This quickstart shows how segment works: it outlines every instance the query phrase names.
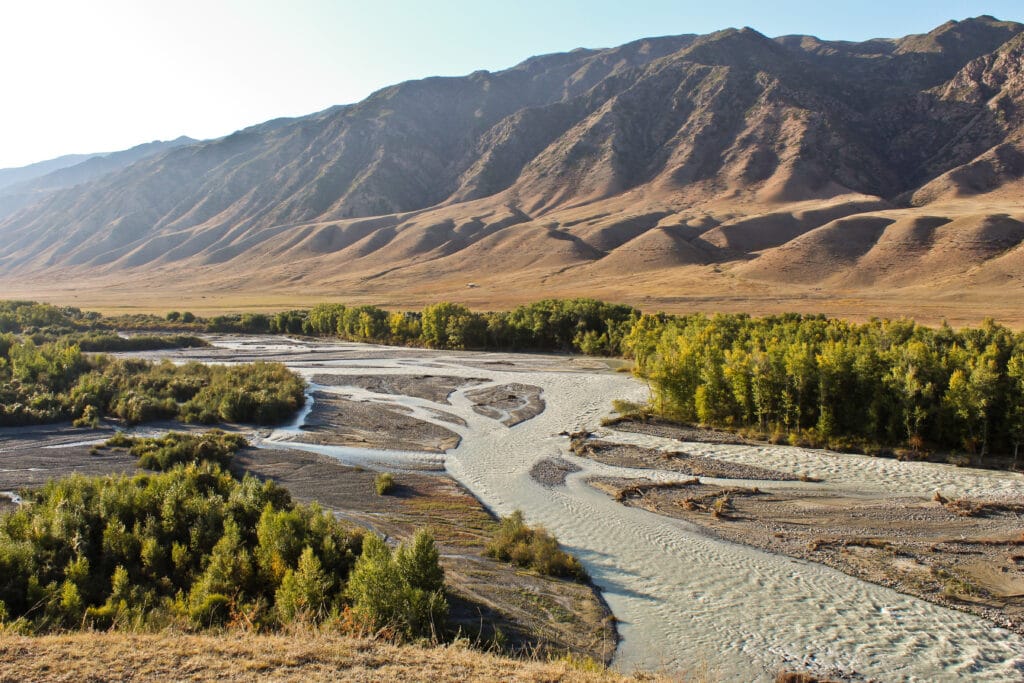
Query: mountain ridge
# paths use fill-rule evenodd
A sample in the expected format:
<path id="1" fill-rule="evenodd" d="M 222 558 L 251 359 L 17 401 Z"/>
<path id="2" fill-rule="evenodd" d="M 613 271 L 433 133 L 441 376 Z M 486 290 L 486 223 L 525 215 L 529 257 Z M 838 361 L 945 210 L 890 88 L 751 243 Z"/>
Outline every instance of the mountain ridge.
<path id="1" fill-rule="evenodd" d="M 195 279 L 214 291 L 266 287 L 394 296 L 412 290 L 457 296 L 469 280 L 489 291 L 584 291 L 611 287 L 628 295 L 658 296 L 658 287 L 635 276 L 663 279 L 663 294 L 698 281 L 710 292 L 803 286 L 843 293 L 881 289 L 937 299 L 994 286 L 1024 288 L 1012 267 L 1023 252 L 1015 229 L 993 230 L 986 227 L 1024 221 L 1024 72 L 1024 25 L 982 17 L 942 25 L 927 34 L 854 43 L 803 36 L 767 37 L 750 28 L 643 39 L 619 47 L 537 56 L 507 70 L 410 81 L 383 88 L 357 104 L 336 106 L 309 116 L 265 122 L 217 140 L 179 146 L 75 187 L 56 190 L 43 201 L 0 220 L 0 280 L 29 282 L 58 275 L 76 283 L 161 280 L 171 287 Z M 955 250 L 921 251 L 926 244 L 947 245 L 941 225 L 960 225 L 980 247 L 957 259 Z M 892 229 L 927 234 L 900 254 Z M 908 258 L 912 279 L 885 276 Z"/>
<path id="2" fill-rule="evenodd" d="M 164 141 L 156 140 L 124 150 L 99 154 L 81 155 L 69 155 L 19 168 L 0 169 L 0 218 L 13 214 L 21 208 L 43 200 L 52 192 L 97 179 L 109 173 L 125 168 L 133 163 L 172 148 L 199 142 L 186 136 L 180 136 L 172 140 Z"/>

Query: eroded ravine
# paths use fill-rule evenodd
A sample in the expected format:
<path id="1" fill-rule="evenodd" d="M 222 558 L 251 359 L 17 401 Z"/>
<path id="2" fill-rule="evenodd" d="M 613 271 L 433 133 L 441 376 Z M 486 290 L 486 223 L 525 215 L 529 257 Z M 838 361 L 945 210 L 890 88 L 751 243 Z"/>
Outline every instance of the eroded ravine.
<path id="1" fill-rule="evenodd" d="M 272 348 L 260 348 L 259 340 L 218 340 L 232 354 L 281 360 L 305 375 L 422 374 L 485 378 L 494 384 L 517 382 L 542 387 L 547 410 L 512 429 L 473 411 L 464 389 L 456 391 L 443 406 L 420 398 L 380 394 L 342 386 L 329 389 L 354 398 L 396 403 L 430 421 L 430 408 L 442 408 L 465 420 L 465 426 L 447 426 L 463 436 L 460 446 L 445 455 L 447 470 L 498 514 L 522 508 L 530 522 L 546 525 L 583 560 L 619 620 L 622 641 L 615 663 L 621 668 L 688 670 L 704 665 L 724 680 L 768 680 L 785 663 L 891 680 L 1018 680 L 1024 677 L 1024 640 L 981 619 L 854 579 L 825 567 L 714 539 L 688 524 L 621 505 L 584 483 L 593 475 L 630 472 L 574 458 L 583 471 L 570 475 L 564 487 L 545 488 L 528 475 L 537 459 L 568 453 L 568 440 L 559 433 L 597 426 L 613 398 L 642 398 L 644 387 L 626 375 L 569 368 L 565 359 L 497 354 L 440 353 L 348 345 L 287 344 L 275 339 Z M 688 444 L 686 448 L 706 455 L 823 476 L 837 486 L 924 493 L 938 489 L 976 494 L 1024 497 L 1024 483 L 1019 476 L 866 459 L 798 449 Z M 427 466 L 418 454 L 368 453 L 342 447 L 316 447 L 316 451 L 371 463 L 391 461 L 406 467 Z M 653 437 L 615 433 L 613 437 L 655 446 L 666 443 Z M 212 361 L 231 359 L 215 351 L 188 354 Z M 278 446 L 288 441 L 286 431 L 272 435 Z"/>

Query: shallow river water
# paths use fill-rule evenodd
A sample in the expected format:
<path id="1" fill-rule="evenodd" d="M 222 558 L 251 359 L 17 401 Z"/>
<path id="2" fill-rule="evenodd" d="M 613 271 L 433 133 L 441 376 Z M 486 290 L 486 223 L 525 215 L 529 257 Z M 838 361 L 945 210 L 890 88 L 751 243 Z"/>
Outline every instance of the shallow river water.
<path id="1" fill-rule="evenodd" d="M 530 523 L 542 524 L 583 561 L 617 618 L 622 638 L 614 664 L 625 673 L 637 668 L 676 671 L 708 670 L 719 680 L 770 680 L 785 665 L 881 680 L 948 681 L 1024 681 L 1024 639 L 972 615 L 948 609 L 849 577 L 826 567 L 719 540 L 686 523 L 620 505 L 583 481 L 592 475 L 653 476 L 572 457 L 564 433 L 588 427 L 607 438 L 654 447 L 680 447 L 679 442 L 599 428 L 613 398 L 643 400 L 647 388 L 628 375 L 609 372 L 597 363 L 554 356 L 433 352 L 349 344 L 290 343 L 281 339 L 217 338 L 218 349 L 175 352 L 170 356 L 211 361 L 280 360 L 305 376 L 403 374 L 459 376 L 500 384 L 515 382 L 542 387 L 547 409 L 537 417 L 510 428 L 475 411 L 461 389 L 448 397 L 451 405 L 339 386 L 316 388 L 356 398 L 403 405 L 423 420 L 437 421 L 433 408 L 457 415 L 467 426 L 436 422 L 461 434 L 462 444 L 445 454 L 405 453 L 295 444 L 349 462 L 369 466 L 445 469 L 499 515 L 522 509 Z M 825 483 L 803 485 L 911 495 L 934 492 L 1024 499 L 1022 476 L 789 448 L 685 444 L 686 451 L 820 477 Z M 563 487 L 547 488 L 530 478 L 529 469 L 538 459 L 563 454 L 582 468 Z M 288 445 L 300 423 L 270 434 L 267 445 Z M 657 473 L 659 479 L 682 478 L 670 473 Z"/>

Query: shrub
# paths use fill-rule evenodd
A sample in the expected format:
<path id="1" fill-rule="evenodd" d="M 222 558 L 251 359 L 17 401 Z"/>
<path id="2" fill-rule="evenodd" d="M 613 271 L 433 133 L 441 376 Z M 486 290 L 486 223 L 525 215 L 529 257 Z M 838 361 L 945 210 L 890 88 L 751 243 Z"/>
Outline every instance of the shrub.
<path id="1" fill-rule="evenodd" d="M 284 623 L 299 621 L 318 623 L 327 616 L 331 600 L 334 594 L 335 581 L 323 569 L 320 561 L 313 552 L 312 547 L 306 546 L 300 556 L 295 570 L 287 569 L 275 596 L 279 619 Z"/>
<path id="2" fill-rule="evenodd" d="M 82 348 L 121 350 L 129 348 L 158 348 L 206 344 L 193 337 L 133 337 L 127 340 L 113 334 L 91 335 L 65 335 L 56 341 L 37 344 L 29 339 L 19 341 L 8 335 L 0 336 L 0 425 L 20 425 L 71 420 L 81 426 L 92 426 L 105 416 L 120 418 L 130 424 L 176 418 L 188 422 L 214 423 L 224 421 L 272 424 L 286 420 L 304 404 L 305 381 L 279 363 L 257 363 L 229 366 L 209 366 L 198 363 L 176 365 L 168 361 L 155 364 L 144 360 L 82 354 Z"/>
<path id="3" fill-rule="evenodd" d="M 11 620 L 18 620 L 27 633 L 87 625 L 97 628 L 158 626 L 171 623 L 201 628 L 230 621 L 243 611 L 255 625 L 271 627 L 305 614 L 318 619 L 343 598 L 342 588 L 362 545 L 362 535 L 314 506 L 294 505 L 285 489 L 250 477 L 237 481 L 213 463 L 177 466 L 167 472 L 114 477 L 73 477 L 49 482 L 41 490 L 25 494 L 25 504 L 0 519 L 0 598 Z"/>
<path id="4" fill-rule="evenodd" d="M 160 471 L 167 471 L 180 464 L 199 464 L 203 462 L 212 463 L 224 468 L 228 467 L 236 451 L 249 445 L 245 438 L 237 434 L 226 433 L 220 430 L 211 430 L 202 434 L 170 432 L 163 436 L 150 438 L 134 438 L 118 433 L 104 444 L 109 447 L 127 447 L 138 460 L 138 466 L 145 469 Z"/>
<path id="5" fill-rule="evenodd" d="M 575 557 L 559 548 L 557 541 L 553 536 L 541 527 L 530 527 L 525 524 L 522 512 L 517 510 L 508 517 L 502 519 L 494 536 L 485 549 L 485 555 L 499 560 L 530 568 L 539 573 L 552 576 L 567 577 L 580 581 L 587 581 L 589 577 L 584 567 Z"/>
<path id="6" fill-rule="evenodd" d="M 385 472 L 377 475 L 374 481 L 375 490 L 378 495 L 382 496 L 391 493 L 396 485 L 392 474 Z"/>
<path id="7" fill-rule="evenodd" d="M 87 405 L 83 410 L 82 415 L 71 423 L 76 427 L 87 427 L 93 429 L 98 429 L 100 420 L 99 410 L 93 405 Z"/>
<path id="8" fill-rule="evenodd" d="M 403 639 L 428 638 L 437 639 L 443 630 L 448 612 L 448 605 L 443 592 L 443 571 L 438 563 L 438 555 L 431 535 L 422 530 L 415 537 L 411 546 L 401 545 L 394 554 L 379 536 L 371 535 L 366 537 L 361 554 L 351 574 L 347 591 L 357 620 L 363 627 L 375 632 L 387 631 Z"/>

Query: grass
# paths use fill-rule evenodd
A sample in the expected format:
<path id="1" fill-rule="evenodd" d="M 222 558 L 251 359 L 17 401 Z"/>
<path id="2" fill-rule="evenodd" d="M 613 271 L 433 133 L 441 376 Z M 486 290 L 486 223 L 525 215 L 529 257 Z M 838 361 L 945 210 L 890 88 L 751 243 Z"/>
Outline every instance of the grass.
<path id="1" fill-rule="evenodd" d="M 961 577 L 946 570 L 933 567 L 932 574 L 937 580 L 942 581 L 942 595 L 947 598 L 954 599 L 959 599 L 965 596 L 971 597 L 980 595 L 982 592 L 980 588 L 972 583 Z"/>
<path id="2" fill-rule="evenodd" d="M 0 661 L 4 662 L 0 681 L 28 681 L 130 680 L 137 681 L 191 680 L 230 683 L 260 679 L 280 681 L 338 680 L 355 681 L 413 681 L 520 680 L 525 681 L 608 682 L 664 679 L 651 675 L 621 676 L 582 656 L 551 661 L 525 661 L 472 650 L 463 642 L 441 647 L 399 646 L 384 642 L 336 635 L 324 631 L 296 629 L 293 633 L 274 635 L 237 631 L 206 635 L 189 635 L 173 632 L 147 634 L 101 633 L 96 632 L 36 637 L 0 635 Z"/>
<path id="3" fill-rule="evenodd" d="M 819 538 L 812 541 L 808 544 L 808 550 L 813 551 L 817 551 L 823 548 L 834 546 L 840 546 L 844 548 L 851 547 L 858 547 L 895 552 L 898 549 L 889 542 L 883 539 L 859 537 L 844 539 L 836 539 L 832 540 Z"/>

